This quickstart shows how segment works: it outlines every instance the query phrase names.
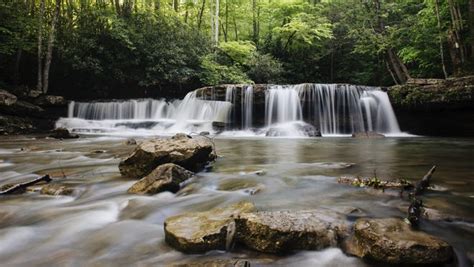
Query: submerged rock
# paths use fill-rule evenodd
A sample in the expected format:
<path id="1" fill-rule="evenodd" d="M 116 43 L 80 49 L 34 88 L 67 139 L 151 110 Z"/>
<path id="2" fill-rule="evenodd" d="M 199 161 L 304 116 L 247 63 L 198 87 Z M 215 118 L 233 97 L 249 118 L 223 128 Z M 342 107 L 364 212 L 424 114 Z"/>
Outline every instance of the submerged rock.
<path id="1" fill-rule="evenodd" d="M 46 195 L 51 195 L 55 196 L 60 195 L 71 195 L 74 193 L 74 189 L 71 188 L 65 185 L 59 184 L 47 184 L 41 188 L 40 193 Z"/>
<path id="2" fill-rule="evenodd" d="M 180 184 L 194 175 L 195 174 L 185 169 L 178 165 L 171 163 L 160 165 L 154 170 L 146 176 L 137 182 L 128 189 L 128 193 L 139 194 L 156 194 L 165 191 L 170 191 L 176 193 L 180 188 Z"/>
<path id="3" fill-rule="evenodd" d="M 233 191 L 242 190 L 250 195 L 253 195 L 261 191 L 265 188 L 265 185 L 257 182 L 251 179 L 228 179 L 221 181 L 218 186 L 218 190 L 227 191 Z"/>
<path id="4" fill-rule="evenodd" d="M 362 258 L 390 264 L 434 264 L 445 263 L 451 260 L 453 256 L 453 250 L 451 246 L 444 241 L 426 233 L 412 230 L 410 226 L 401 219 L 395 218 L 388 218 L 384 219 L 358 219 L 355 224 L 354 229 L 354 235 L 345 245 L 345 252 Z"/>
<path id="5" fill-rule="evenodd" d="M 137 145 L 137 142 L 134 138 L 130 138 L 126 140 L 125 144 L 128 145 Z"/>
<path id="6" fill-rule="evenodd" d="M 236 219 L 237 233 L 237 240 L 248 247 L 255 250 L 268 253 L 286 253 L 295 250 L 317 250 L 338 245 L 342 239 L 348 235 L 349 228 L 343 216 L 331 211 L 321 210 L 308 210 L 306 211 L 266 211 L 242 214 Z"/>
<path id="7" fill-rule="evenodd" d="M 368 138 L 372 139 L 373 138 L 383 138 L 386 136 L 384 135 L 376 132 L 370 131 L 366 131 L 368 132 L 356 132 L 352 134 L 353 139 L 354 138 L 358 138 L 361 139 Z"/>
<path id="8" fill-rule="evenodd" d="M 232 233 L 235 217 L 242 213 L 254 211 L 255 207 L 251 202 L 239 202 L 227 207 L 213 209 L 203 212 L 191 212 L 167 218 L 164 223 L 165 241 L 171 246 L 180 251 L 187 253 L 199 253 L 219 249 L 224 250 L 226 247 L 226 242 L 230 237 L 228 239 L 228 232 Z"/>
<path id="9" fill-rule="evenodd" d="M 184 134 L 178 134 L 170 138 L 154 139 L 142 142 L 135 148 L 134 152 L 125 159 L 120 162 L 119 168 L 122 175 L 132 178 L 141 178 L 148 174 L 159 165 L 167 163 L 174 163 L 192 171 L 197 171 L 203 168 L 209 162 L 216 158 L 214 151 L 213 144 L 208 138 L 198 136 L 193 138 Z"/>
<path id="10" fill-rule="evenodd" d="M 79 138 L 79 135 L 75 134 L 71 134 L 68 129 L 64 128 L 58 128 L 53 130 L 52 131 L 50 137 L 57 139 L 72 139 Z"/>

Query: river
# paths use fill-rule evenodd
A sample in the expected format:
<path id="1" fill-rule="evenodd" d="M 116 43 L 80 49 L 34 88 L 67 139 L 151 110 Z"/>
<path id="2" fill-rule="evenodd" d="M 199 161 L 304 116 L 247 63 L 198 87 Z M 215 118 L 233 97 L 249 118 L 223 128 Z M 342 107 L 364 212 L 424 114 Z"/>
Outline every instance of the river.
<path id="1" fill-rule="evenodd" d="M 304 138 L 218 138 L 214 140 L 219 157 L 210 171 L 201 172 L 176 194 L 166 192 L 151 196 L 130 195 L 125 192 L 135 182 L 121 177 L 118 168 L 119 160 L 135 148 L 125 144 L 126 138 L 88 135 L 78 139 L 61 141 L 30 136 L 1 137 L 0 142 L 0 184 L 25 181 L 47 173 L 76 190 L 74 196 L 45 196 L 35 192 L 0 198 L 0 262 L 5 266 L 156 266 L 231 259 L 249 259 L 253 266 L 266 265 L 303 266 L 370 266 L 357 258 L 346 256 L 341 250 L 334 248 L 314 252 L 304 251 L 282 256 L 265 255 L 237 247 L 233 252 L 214 251 L 204 255 L 186 255 L 172 249 L 164 241 L 163 223 L 166 217 L 189 211 L 199 211 L 232 203 L 241 200 L 250 200 L 260 210 L 299 210 L 323 207 L 336 210 L 359 209 L 352 217 L 404 217 L 408 201 L 395 192 L 364 189 L 336 183 L 339 176 L 374 176 L 387 179 L 405 178 L 412 182 L 418 180 L 434 165 L 439 166 L 433 177 L 433 186 L 423 197 L 425 205 L 460 219 L 449 221 L 436 221 L 424 220 L 421 225 L 422 230 L 440 237 L 454 246 L 460 266 L 470 266 L 474 256 L 474 152 L 474 139 L 457 139 L 417 137 L 386 138 L 361 140 L 344 137 Z"/>

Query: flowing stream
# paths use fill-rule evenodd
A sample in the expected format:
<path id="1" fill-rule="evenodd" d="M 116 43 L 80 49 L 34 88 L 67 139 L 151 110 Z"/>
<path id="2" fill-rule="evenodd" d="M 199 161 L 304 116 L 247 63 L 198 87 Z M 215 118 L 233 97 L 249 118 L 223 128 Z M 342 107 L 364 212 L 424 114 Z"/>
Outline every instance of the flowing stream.
<path id="1" fill-rule="evenodd" d="M 253 266 L 277 265 L 286 266 L 369 266 L 357 258 L 345 256 L 337 247 L 318 251 L 302 251 L 283 256 L 264 255 L 238 247 L 232 252 L 215 251 L 202 255 L 185 255 L 169 247 L 164 240 L 163 223 L 166 217 L 189 211 L 199 211 L 226 205 L 241 200 L 250 200 L 261 210 L 299 210 L 323 207 L 336 210 L 359 209 L 358 216 L 381 217 L 405 216 L 407 202 L 399 197 L 398 192 L 368 190 L 336 183 L 339 176 L 370 176 L 374 174 L 382 178 L 406 178 L 411 181 L 419 180 L 434 163 L 439 166 L 433 178 L 434 187 L 423 196 L 425 205 L 461 219 L 450 221 L 422 221 L 421 229 L 444 239 L 454 246 L 458 259 L 457 266 L 472 266 L 469 260 L 474 259 L 474 192 L 472 155 L 474 139 L 404 138 L 393 138 L 362 140 L 347 138 L 298 139 L 258 138 L 214 139 L 219 157 L 211 172 L 200 172 L 189 184 L 176 194 L 166 192 L 151 196 L 128 195 L 125 191 L 135 182 L 121 177 L 118 170 L 119 159 L 129 153 L 134 147 L 125 145 L 126 137 L 100 136 L 87 135 L 79 139 L 61 141 L 28 136 L 4 137 L 0 139 L 0 180 L 2 184 L 24 181 L 47 173 L 77 190 L 73 196 L 45 196 L 33 191 L 22 195 L 3 197 L 0 202 L 0 261 L 2 266 L 157 266 L 220 260 L 249 259 Z"/>

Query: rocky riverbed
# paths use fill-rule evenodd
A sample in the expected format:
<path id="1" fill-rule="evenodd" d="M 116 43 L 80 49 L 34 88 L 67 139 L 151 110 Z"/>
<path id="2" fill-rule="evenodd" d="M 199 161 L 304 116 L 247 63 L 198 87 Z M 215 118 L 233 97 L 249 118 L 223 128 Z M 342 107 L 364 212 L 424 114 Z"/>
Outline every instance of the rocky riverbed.
<path id="1" fill-rule="evenodd" d="M 161 163 L 136 176 L 119 170 L 119 164 L 148 146 L 146 139 L 136 138 L 136 146 L 131 139 L 116 137 L 85 137 L 61 140 L 38 137 L 7 137 L 0 140 L 0 170 L 2 184 L 24 182 L 49 173 L 53 180 L 48 187 L 40 185 L 20 195 L 3 196 L 0 205 L 0 247 L 0 260 L 6 265 L 65 265 L 69 264 L 96 265 L 178 265 L 195 264 L 219 266 L 271 265 L 312 266 L 368 266 L 382 262 L 398 263 L 445 262 L 454 259 L 454 265 L 470 266 L 473 257 L 474 215 L 471 205 L 474 194 L 474 187 L 471 180 L 472 166 L 467 159 L 474 148 L 474 141 L 427 138 L 397 138 L 363 139 L 341 138 L 307 139 L 209 139 L 203 136 L 182 137 L 154 141 L 155 152 L 181 147 L 174 160 L 161 158 L 159 152 L 147 160 Z M 435 162 L 438 167 L 431 188 L 422 195 L 426 207 L 451 216 L 452 220 L 422 220 L 419 230 L 412 230 L 405 222 L 407 200 L 400 197 L 398 193 L 338 184 L 338 177 L 347 176 L 403 178 L 411 182 L 418 181 Z M 201 163 L 212 161 L 214 151 L 218 156 L 210 169 L 202 164 L 187 164 L 183 160 L 202 150 L 185 149 L 198 146 L 207 152 L 208 157 L 199 157 Z M 144 193 L 129 192 L 143 175 Z M 156 191 L 155 186 L 177 180 L 175 185 Z M 424 246 L 424 250 L 410 249 L 410 241 L 418 248 Z M 182 167 L 193 168 L 193 174 Z M 379 241 L 368 242 L 375 236 Z M 205 150 L 209 142 L 212 150 Z M 390 255 L 378 251 L 392 251 Z"/>

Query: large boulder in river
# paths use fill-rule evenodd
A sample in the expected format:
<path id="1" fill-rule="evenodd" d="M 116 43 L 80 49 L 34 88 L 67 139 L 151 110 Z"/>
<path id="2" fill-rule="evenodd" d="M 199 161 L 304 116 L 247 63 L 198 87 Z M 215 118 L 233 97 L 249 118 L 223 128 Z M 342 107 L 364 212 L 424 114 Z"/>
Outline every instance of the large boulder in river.
<path id="1" fill-rule="evenodd" d="M 6 106 L 10 106 L 16 103 L 17 101 L 17 97 L 14 95 L 4 90 L 1 90 L 0 88 L 0 105 Z"/>
<path id="2" fill-rule="evenodd" d="M 248 247 L 255 250 L 268 253 L 286 253 L 295 250 L 317 250 L 333 246 L 337 246 L 341 240 L 348 236 L 349 228 L 344 216 L 333 211 L 319 210 L 308 210 L 304 211 L 264 211 L 252 213 L 246 213 L 241 215 L 236 219 L 237 233 L 237 239 Z"/>
<path id="3" fill-rule="evenodd" d="M 165 191 L 169 191 L 175 193 L 180 189 L 180 184 L 194 175 L 195 174 L 191 172 L 178 165 L 171 163 L 166 164 L 159 166 L 146 176 L 144 177 L 134 184 L 128 189 L 128 193 L 137 194 L 156 194 Z"/>
<path id="4" fill-rule="evenodd" d="M 197 171 L 204 167 L 209 162 L 216 158 L 213 147 L 213 143 L 208 138 L 200 136 L 193 137 L 183 134 L 178 134 L 170 138 L 154 139 L 142 142 L 138 145 L 131 155 L 121 161 L 119 165 L 120 173 L 124 176 L 132 178 L 141 178 L 148 174 L 158 166 L 167 163 L 174 163 L 192 171 Z"/>
<path id="5" fill-rule="evenodd" d="M 354 236 L 346 243 L 345 248 L 346 253 L 351 254 L 366 259 L 389 264 L 394 264 L 398 265 L 403 264 L 417 264 L 424 265 L 444 263 L 450 261 L 453 256 L 453 249 L 448 243 L 438 238 L 423 232 L 414 230 L 406 223 L 401 219 L 395 218 L 373 219 L 367 219 L 363 218 L 357 220 L 354 226 Z"/>
<path id="6" fill-rule="evenodd" d="M 187 253 L 200 253 L 217 249 L 224 250 L 226 247 L 226 243 L 232 239 L 235 228 L 234 218 L 242 213 L 254 211 L 255 207 L 251 202 L 240 202 L 223 208 L 217 208 L 202 212 L 191 212 L 167 218 L 164 223 L 165 241 L 171 246 L 180 251 Z"/>
<path id="7" fill-rule="evenodd" d="M 57 139 L 72 139 L 79 138 L 79 135 L 75 134 L 71 134 L 69 130 L 65 128 L 57 128 L 53 130 L 52 130 L 50 135 L 49 137 Z"/>

